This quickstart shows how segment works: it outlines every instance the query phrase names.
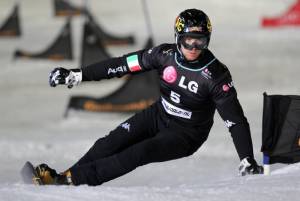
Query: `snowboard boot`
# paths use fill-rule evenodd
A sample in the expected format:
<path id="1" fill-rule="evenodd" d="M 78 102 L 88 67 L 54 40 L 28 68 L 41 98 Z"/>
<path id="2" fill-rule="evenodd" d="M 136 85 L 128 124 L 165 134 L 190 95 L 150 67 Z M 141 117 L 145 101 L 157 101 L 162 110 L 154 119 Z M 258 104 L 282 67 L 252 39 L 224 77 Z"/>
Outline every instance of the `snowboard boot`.
<path id="1" fill-rule="evenodd" d="M 46 164 L 39 164 L 35 169 L 38 177 L 33 179 L 37 181 L 37 182 L 34 183 L 39 183 L 43 185 L 72 185 L 71 173 L 68 169 L 66 172 L 58 174 L 55 170 L 51 168 Z"/>

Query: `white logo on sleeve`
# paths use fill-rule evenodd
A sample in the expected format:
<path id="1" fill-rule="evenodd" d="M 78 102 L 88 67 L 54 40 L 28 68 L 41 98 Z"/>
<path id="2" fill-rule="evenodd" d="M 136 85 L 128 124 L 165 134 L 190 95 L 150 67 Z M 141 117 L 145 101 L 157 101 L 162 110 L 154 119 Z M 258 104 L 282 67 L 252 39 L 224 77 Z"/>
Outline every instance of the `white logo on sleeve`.
<path id="1" fill-rule="evenodd" d="M 236 124 L 237 123 L 231 122 L 233 121 L 226 120 L 225 123 L 226 127 L 229 128 Z"/>
<path id="2" fill-rule="evenodd" d="M 130 124 L 126 122 L 122 124 L 121 123 L 121 127 L 128 131 L 129 133 L 130 131 Z"/>
<path id="3" fill-rule="evenodd" d="M 113 68 L 109 68 L 108 71 L 108 75 L 112 73 L 115 74 L 119 72 L 126 72 L 127 70 L 126 71 L 126 66 L 118 66 L 120 67 Z"/>
<path id="4" fill-rule="evenodd" d="M 234 87 L 233 81 L 229 82 L 231 83 L 225 84 L 223 85 L 222 88 L 224 92 L 228 92 L 230 89 L 230 88 Z"/>

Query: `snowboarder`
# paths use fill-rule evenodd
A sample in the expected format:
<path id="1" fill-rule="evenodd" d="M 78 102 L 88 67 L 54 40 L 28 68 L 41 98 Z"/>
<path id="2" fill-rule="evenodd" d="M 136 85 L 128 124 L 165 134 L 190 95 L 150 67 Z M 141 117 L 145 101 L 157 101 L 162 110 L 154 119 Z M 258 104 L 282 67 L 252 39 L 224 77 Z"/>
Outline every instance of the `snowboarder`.
<path id="1" fill-rule="evenodd" d="M 121 176 L 140 166 L 154 162 L 159 162 L 181 158 L 193 154 L 206 140 L 212 126 L 215 110 L 217 110 L 224 121 L 230 132 L 240 160 L 239 175 L 258 174 L 263 172 L 262 167 L 257 164 L 254 158 L 252 142 L 249 125 L 238 100 L 236 91 L 228 68 L 218 60 L 208 48 L 212 29 L 209 18 L 203 11 L 196 9 L 187 9 L 179 14 L 175 21 L 175 44 L 162 44 L 150 49 L 142 50 L 127 54 L 121 57 L 113 58 L 89 65 L 81 69 L 74 69 L 56 68 L 50 73 L 49 82 L 50 86 L 66 85 L 70 88 L 86 81 L 96 81 L 118 77 L 128 74 L 135 74 L 152 70 L 156 70 L 160 78 L 160 87 L 161 97 L 150 107 L 134 115 L 122 123 L 105 137 L 98 139 L 85 155 L 76 163 L 64 172 L 58 174 L 55 170 L 44 164 L 39 165 L 35 168 L 43 184 L 69 184 L 78 185 L 85 184 L 95 186 Z"/>

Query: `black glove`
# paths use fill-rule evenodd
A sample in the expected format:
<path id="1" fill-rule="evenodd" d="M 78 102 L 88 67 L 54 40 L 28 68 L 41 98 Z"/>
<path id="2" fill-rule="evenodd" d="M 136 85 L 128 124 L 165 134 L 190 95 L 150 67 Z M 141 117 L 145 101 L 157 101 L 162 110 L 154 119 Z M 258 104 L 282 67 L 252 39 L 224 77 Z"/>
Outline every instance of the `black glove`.
<path id="1" fill-rule="evenodd" d="M 60 67 L 58 67 L 51 71 L 49 77 L 49 83 L 51 87 L 55 87 L 60 84 L 62 85 L 66 85 L 69 87 L 67 88 L 71 88 L 75 85 L 79 85 L 82 79 L 82 73 L 80 69 L 67 69 Z"/>
<path id="2" fill-rule="evenodd" d="M 263 174 L 263 167 L 258 165 L 254 158 L 247 157 L 242 160 L 241 161 L 239 167 L 239 175 L 243 176 L 247 175 L 256 174 Z"/>

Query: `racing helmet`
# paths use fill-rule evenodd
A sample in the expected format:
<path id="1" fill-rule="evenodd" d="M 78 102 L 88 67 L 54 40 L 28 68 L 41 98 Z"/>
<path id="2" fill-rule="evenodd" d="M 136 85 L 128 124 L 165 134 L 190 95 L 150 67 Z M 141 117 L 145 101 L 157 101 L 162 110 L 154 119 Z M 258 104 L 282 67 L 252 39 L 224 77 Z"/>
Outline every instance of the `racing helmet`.
<path id="1" fill-rule="evenodd" d="M 180 48 L 181 44 L 182 45 L 186 48 L 190 49 L 194 48 L 199 49 L 207 49 L 209 44 L 212 28 L 210 21 L 208 17 L 203 11 L 196 9 L 187 9 L 182 12 L 176 17 L 174 29 L 175 35 L 175 41 L 179 52 L 181 53 Z M 187 36 L 188 37 L 199 39 L 201 42 L 194 45 L 185 44 L 184 40 Z"/>

